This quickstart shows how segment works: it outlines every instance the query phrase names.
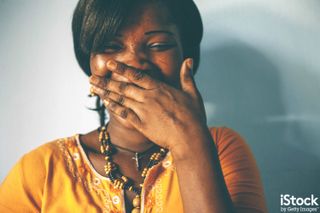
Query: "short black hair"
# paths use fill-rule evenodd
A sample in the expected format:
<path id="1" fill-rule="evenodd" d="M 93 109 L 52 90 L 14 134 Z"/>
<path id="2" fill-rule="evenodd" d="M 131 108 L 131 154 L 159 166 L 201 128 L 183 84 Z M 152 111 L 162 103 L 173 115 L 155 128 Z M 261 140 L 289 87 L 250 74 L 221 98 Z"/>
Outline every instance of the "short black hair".
<path id="1" fill-rule="evenodd" d="M 194 62 L 194 73 L 196 73 L 200 59 L 200 44 L 203 34 L 203 26 L 201 17 L 197 7 L 193 1 L 194 0 L 79 0 L 79 1 L 74 11 L 72 22 L 72 28 L 74 48 L 76 58 L 81 68 L 87 76 L 91 76 L 90 63 L 90 59 L 91 53 L 101 52 L 106 40 L 114 37 L 121 26 L 130 15 L 130 11 L 146 2 L 154 1 L 164 3 L 169 12 L 169 15 L 173 22 L 177 27 L 179 31 L 182 44 L 184 58 L 193 58 Z M 105 125 L 105 118 L 106 116 L 105 107 L 98 96 L 96 102 L 96 108 L 92 110 L 98 111 L 101 126 Z"/>
<path id="2" fill-rule="evenodd" d="M 106 39 L 114 36 L 133 8 L 140 5 L 149 0 L 79 0 L 79 1 L 74 11 L 72 22 L 72 28 L 74 48 L 76 58 L 82 70 L 89 76 L 91 75 L 90 66 L 90 57 L 91 53 L 100 51 Z M 167 7 L 173 21 L 177 26 L 181 36 L 184 59 L 189 57 L 194 59 L 194 72 L 197 70 L 200 58 L 200 43 L 202 39 L 203 31 L 203 26 L 200 14 L 193 0 L 155 0 L 153 1 L 163 2 Z"/>

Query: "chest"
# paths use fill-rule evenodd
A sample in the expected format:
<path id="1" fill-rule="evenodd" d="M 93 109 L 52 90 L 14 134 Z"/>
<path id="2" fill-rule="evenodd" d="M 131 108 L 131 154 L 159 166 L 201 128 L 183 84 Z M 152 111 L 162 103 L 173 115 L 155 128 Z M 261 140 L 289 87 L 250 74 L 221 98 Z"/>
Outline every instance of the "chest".
<path id="1" fill-rule="evenodd" d="M 47 207 L 45 212 L 58 212 L 56 210 L 67 212 L 73 212 L 74 208 L 80 210 L 76 212 L 111 212 L 116 213 L 130 212 L 132 200 L 135 194 L 125 193 L 123 190 L 115 189 L 111 181 L 104 177 L 104 159 L 90 154 L 86 155 L 85 151 L 79 145 L 78 148 L 72 146 L 68 151 L 64 152 L 64 160 L 58 162 L 65 164 L 60 166 L 55 164 L 51 164 L 61 168 L 66 168 L 65 172 L 55 172 L 51 182 L 47 182 L 51 185 L 46 187 L 45 196 Z M 142 188 L 141 209 L 143 213 L 170 212 L 183 212 L 178 180 L 174 165 L 169 155 L 163 161 L 151 168 L 146 177 Z M 135 162 L 131 157 L 115 159 L 118 164 L 124 168 L 123 173 L 127 176 L 131 177 L 136 183 L 141 182 L 140 172 L 136 169 Z M 130 163 L 123 163 L 121 159 L 125 162 L 132 162 Z M 67 201 L 68 205 L 65 205 Z"/>
<path id="2" fill-rule="evenodd" d="M 141 175 L 143 170 L 147 165 L 149 156 L 138 158 L 135 155 L 126 153 L 119 153 L 118 155 L 114 155 L 112 161 L 118 166 L 119 170 L 119 175 L 123 175 L 135 184 L 133 185 L 138 188 L 142 183 L 143 185 L 144 180 Z M 96 171 L 102 176 L 106 176 L 105 169 L 106 162 L 103 156 L 97 154 L 92 152 L 86 152 L 89 160 Z M 133 208 L 133 204 L 134 198 L 138 195 L 130 190 L 124 190 L 123 193 L 123 200 L 124 198 L 126 212 L 131 212 Z"/>

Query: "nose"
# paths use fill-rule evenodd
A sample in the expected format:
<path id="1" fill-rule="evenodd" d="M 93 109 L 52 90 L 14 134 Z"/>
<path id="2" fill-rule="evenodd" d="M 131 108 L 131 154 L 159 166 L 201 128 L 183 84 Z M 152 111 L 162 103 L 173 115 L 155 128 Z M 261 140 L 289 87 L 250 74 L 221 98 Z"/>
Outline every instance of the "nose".
<path id="1" fill-rule="evenodd" d="M 151 64 L 149 61 L 147 53 L 141 48 L 133 47 L 129 47 L 131 48 L 126 48 L 123 52 L 116 57 L 116 60 L 120 62 L 125 64 L 130 67 L 141 70 L 147 70 L 151 69 Z"/>

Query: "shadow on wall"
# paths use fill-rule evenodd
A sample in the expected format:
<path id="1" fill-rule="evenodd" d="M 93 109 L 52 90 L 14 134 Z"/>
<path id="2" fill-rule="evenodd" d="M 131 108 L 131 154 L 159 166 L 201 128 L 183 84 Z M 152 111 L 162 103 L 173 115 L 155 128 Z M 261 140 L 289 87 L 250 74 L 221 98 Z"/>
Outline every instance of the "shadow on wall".
<path id="1" fill-rule="evenodd" d="M 268 207 L 270 212 L 280 212 L 280 194 L 291 194 L 297 196 L 306 196 L 319 193 L 320 167 L 319 159 L 302 149 L 297 149 L 293 144 L 300 143 L 304 143 L 304 139 L 307 139 L 307 135 L 299 128 L 299 124 L 287 122 L 268 122 L 270 117 L 286 115 L 286 108 L 282 98 L 281 81 L 280 73 L 276 66 L 262 54 L 255 49 L 237 41 L 230 41 L 217 47 L 202 52 L 201 63 L 199 70 L 196 77 L 197 84 L 206 103 L 208 122 L 209 125 L 218 126 L 224 125 L 232 128 L 239 132 L 244 137 L 254 153 L 262 176 Z"/>

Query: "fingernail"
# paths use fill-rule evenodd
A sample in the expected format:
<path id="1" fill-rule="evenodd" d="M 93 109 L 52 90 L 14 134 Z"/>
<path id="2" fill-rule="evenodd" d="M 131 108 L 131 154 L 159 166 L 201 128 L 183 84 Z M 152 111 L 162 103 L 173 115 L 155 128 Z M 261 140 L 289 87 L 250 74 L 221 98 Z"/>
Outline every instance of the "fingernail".
<path id="1" fill-rule="evenodd" d="M 90 92 L 96 92 L 96 89 L 94 85 L 91 85 L 90 90 Z"/>
<path id="2" fill-rule="evenodd" d="M 96 85 L 91 85 L 93 86 L 91 87 L 93 92 L 98 93 L 98 94 L 101 93 L 101 89 L 95 86 Z"/>
<path id="3" fill-rule="evenodd" d="M 117 63 L 115 61 L 111 60 L 107 62 L 107 66 L 111 69 L 116 69 Z"/>
<path id="4" fill-rule="evenodd" d="M 189 58 L 187 62 L 188 67 L 190 71 L 190 73 L 193 77 L 194 72 L 193 74 L 193 59 L 191 58 Z"/>
<path id="5" fill-rule="evenodd" d="M 96 84 L 98 80 L 99 79 L 95 78 L 93 75 L 89 77 L 91 78 L 89 79 L 90 83 Z"/>
<path id="6" fill-rule="evenodd" d="M 191 58 L 189 58 L 187 62 L 188 68 L 192 70 L 193 68 L 193 59 Z"/>
<path id="7" fill-rule="evenodd" d="M 108 102 L 110 101 L 106 99 L 104 100 L 103 101 L 106 106 L 108 106 L 110 102 Z"/>
<path id="8" fill-rule="evenodd" d="M 89 97 L 94 97 L 95 95 L 93 87 L 90 87 L 90 92 Z"/>

